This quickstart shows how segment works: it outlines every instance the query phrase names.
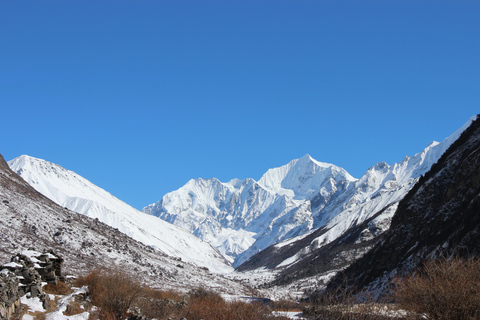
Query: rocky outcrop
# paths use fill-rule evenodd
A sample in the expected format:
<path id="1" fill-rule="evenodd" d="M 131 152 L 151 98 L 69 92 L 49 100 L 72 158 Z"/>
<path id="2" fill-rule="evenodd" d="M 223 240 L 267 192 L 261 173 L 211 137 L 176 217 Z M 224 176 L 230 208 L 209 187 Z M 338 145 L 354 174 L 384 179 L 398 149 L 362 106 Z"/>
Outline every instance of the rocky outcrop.
<path id="1" fill-rule="evenodd" d="M 0 319 L 11 319 L 16 310 L 20 307 L 20 296 L 18 288 L 19 288 L 19 281 L 15 274 L 5 269 L 0 271 Z"/>
<path id="2" fill-rule="evenodd" d="M 27 295 L 28 298 L 34 298 L 38 297 L 43 303 L 45 309 L 49 309 L 48 296 L 42 292 L 42 282 L 56 284 L 60 281 L 64 281 L 61 271 L 63 259 L 52 252 L 42 253 L 32 250 L 25 250 L 11 258 L 10 262 L 3 265 L 0 274 L 0 313 L 2 319 L 10 319 L 12 315 L 20 304 L 20 297 Z"/>

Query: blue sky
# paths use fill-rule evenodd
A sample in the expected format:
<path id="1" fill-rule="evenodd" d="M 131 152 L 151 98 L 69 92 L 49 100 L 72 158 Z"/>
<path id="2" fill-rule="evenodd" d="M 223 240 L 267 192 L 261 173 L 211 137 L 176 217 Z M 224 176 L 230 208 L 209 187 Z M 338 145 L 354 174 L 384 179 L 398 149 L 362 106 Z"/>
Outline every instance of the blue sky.
<path id="1" fill-rule="evenodd" d="M 281 166 L 308 153 L 315 159 L 341 166 L 358 178 L 379 160 L 391 164 L 420 151 L 434 140 L 441 141 L 480 111 L 480 1 L 344 1 L 340 0 L 308 1 L 185 1 L 181 0 L 147 1 L 14 1 L 0 0 L 0 105 L 2 112 L 0 152 L 7 161 L 24 154 L 54 162 L 74 171 L 138 209 L 159 200 L 166 193 L 179 188 L 192 178 L 217 178 L 225 182 L 235 178 L 259 178 L 269 168 Z"/>

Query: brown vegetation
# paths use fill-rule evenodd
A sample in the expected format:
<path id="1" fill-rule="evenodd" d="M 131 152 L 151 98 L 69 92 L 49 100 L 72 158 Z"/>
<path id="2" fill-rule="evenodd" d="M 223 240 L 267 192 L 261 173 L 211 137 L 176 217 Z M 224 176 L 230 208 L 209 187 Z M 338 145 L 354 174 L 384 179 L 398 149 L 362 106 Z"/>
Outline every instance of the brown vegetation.
<path id="1" fill-rule="evenodd" d="M 387 298 L 390 303 L 381 304 L 364 292 L 352 294 L 353 290 L 347 286 L 339 286 L 336 292 L 324 292 L 316 297 L 316 301 L 304 307 L 304 315 L 318 319 L 347 320 L 354 319 L 358 320 L 401 319 L 461 320 L 480 320 L 480 260 L 476 259 L 448 258 L 441 258 L 426 263 L 414 272 L 404 277 L 399 277 L 394 281 L 395 289 L 391 296 Z"/>
<path id="2" fill-rule="evenodd" d="M 325 292 L 317 297 L 315 303 L 306 305 L 302 308 L 304 316 L 312 317 L 316 319 L 329 320 L 383 320 L 395 318 L 397 320 L 402 319 L 395 306 L 391 304 L 374 302 L 375 300 L 371 295 L 366 292 L 357 293 L 356 295 L 351 294 L 351 291 L 345 290 L 334 292 Z"/>
<path id="3" fill-rule="evenodd" d="M 448 320 L 467 320 L 480 319 L 480 263 L 479 259 L 441 258 L 437 260 L 427 262 L 422 269 L 402 279 L 396 281 L 397 287 L 395 295 L 397 301 L 400 306 L 408 310 L 423 315 L 425 319 Z"/>
<path id="4" fill-rule="evenodd" d="M 73 291 L 70 287 L 63 282 L 58 282 L 58 284 L 52 284 L 48 283 L 42 287 L 43 292 L 48 293 L 46 294 L 63 295 L 67 295 L 72 293 Z"/>
<path id="5" fill-rule="evenodd" d="M 93 304 L 101 309 L 101 315 L 102 319 L 124 319 L 127 311 L 140 294 L 143 288 L 142 285 L 132 279 L 126 274 L 117 270 L 112 271 L 96 270 L 86 276 L 78 278 L 75 285 L 81 286 L 85 285 L 88 286 L 90 296 Z"/>
<path id="6" fill-rule="evenodd" d="M 213 320 L 240 320 L 285 319 L 281 317 L 272 316 L 271 309 L 262 303 L 256 302 L 234 301 L 227 301 L 217 293 L 200 288 L 194 289 L 184 295 L 173 291 L 161 291 L 142 286 L 133 279 L 118 271 L 95 270 L 86 276 L 78 278 L 74 284 L 76 286 L 88 286 L 90 298 L 93 304 L 99 308 L 98 313 L 93 312 L 90 319 L 124 319 L 128 312 L 136 307 L 140 309 L 142 314 L 148 318 L 155 318 L 160 320 L 172 318 L 186 318 L 190 320 L 208 319 Z"/>

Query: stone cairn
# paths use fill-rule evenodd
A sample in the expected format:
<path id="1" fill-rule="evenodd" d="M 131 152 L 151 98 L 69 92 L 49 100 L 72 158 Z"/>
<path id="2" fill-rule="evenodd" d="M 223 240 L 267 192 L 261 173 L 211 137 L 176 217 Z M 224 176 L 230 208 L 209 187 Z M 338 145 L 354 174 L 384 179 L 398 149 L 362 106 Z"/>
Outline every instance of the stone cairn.
<path id="1" fill-rule="evenodd" d="M 49 309 L 48 296 L 42 292 L 42 282 L 56 284 L 60 281 L 66 281 L 61 273 L 63 259 L 52 252 L 42 253 L 32 250 L 25 250 L 13 257 L 10 262 L 3 265 L 0 272 L 0 319 L 10 319 L 16 310 L 20 305 L 20 297 L 26 295 L 27 298 L 33 298 L 37 297 L 42 301 L 44 309 Z"/>

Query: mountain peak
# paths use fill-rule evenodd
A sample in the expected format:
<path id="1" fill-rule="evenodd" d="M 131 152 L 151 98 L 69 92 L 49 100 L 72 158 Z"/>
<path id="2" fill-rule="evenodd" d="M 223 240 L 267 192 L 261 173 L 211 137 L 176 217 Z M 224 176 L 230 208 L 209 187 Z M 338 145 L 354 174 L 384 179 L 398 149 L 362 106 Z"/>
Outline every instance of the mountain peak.
<path id="1" fill-rule="evenodd" d="M 298 160 L 303 161 L 307 161 L 318 162 L 312 158 L 309 154 L 306 154 Z"/>
<path id="2" fill-rule="evenodd" d="M 270 169 L 262 176 L 258 183 L 264 187 L 277 193 L 286 195 L 299 200 L 309 198 L 314 191 L 318 191 L 326 184 L 330 184 L 332 179 L 337 182 L 341 181 L 350 182 L 357 181 L 346 170 L 332 164 L 317 161 L 307 154 L 301 158 L 293 160 L 281 167 Z"/>

